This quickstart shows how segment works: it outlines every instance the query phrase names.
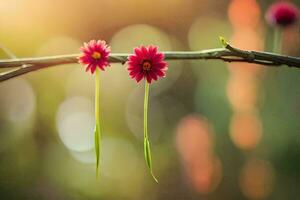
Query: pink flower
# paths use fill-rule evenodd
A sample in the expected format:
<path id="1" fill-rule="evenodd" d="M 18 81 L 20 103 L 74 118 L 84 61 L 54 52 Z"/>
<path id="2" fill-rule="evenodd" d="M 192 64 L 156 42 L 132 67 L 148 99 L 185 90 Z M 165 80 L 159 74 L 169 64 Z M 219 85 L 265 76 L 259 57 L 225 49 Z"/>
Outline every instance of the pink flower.
<path id="1" fill-rule="evenodd" d="M 138 82 L 142 80 L 141 79 L 145 78 L 149 84 L 153 81 L 151 80 L 156 80 L 160 77 L 164 77 L 165 75 L 166 70 L 168 69 L 167 64 L 164 60 L 164 54 L 159 52 L 158 53 L 158 48 L 154 46 L 150 46 L 146 47 L 142 45 L 139 49 L 138 47 L 134 49 L 134 54 L 128 57 L 128 63 L 127 61 L 128 67 L 129 75 Z"/>
<path id="2" fill-rule="evenodd" d="M 86 43 L 84 43 L 84 46 L 80 48 L 80 49 L 82 53 L 78 58 L 79 59 L 79 63 L 85 65 L 86 67 L 86 71 L 91 71 L 91 73 L 94 73 L 97 67 L 104 71 L 104 67 L 110 66 L 109 62 L 108 62 L 110 51 L 110 47 L 108 46 L 107 45 L 105 41 L 101 40 L 95 41 L 97 40 L 91 40 L 90 42 Z"/>
<path id="3" fill-rule="evenodd" d="M 293 4 L 289 2 L 280 1 L 271 5 L 266 14 L 266 18 L 267 22 L 271 25 L 278 25 L 284 27 L 291 25 L 297 22 L 299 17 L 299 9 Z"/>

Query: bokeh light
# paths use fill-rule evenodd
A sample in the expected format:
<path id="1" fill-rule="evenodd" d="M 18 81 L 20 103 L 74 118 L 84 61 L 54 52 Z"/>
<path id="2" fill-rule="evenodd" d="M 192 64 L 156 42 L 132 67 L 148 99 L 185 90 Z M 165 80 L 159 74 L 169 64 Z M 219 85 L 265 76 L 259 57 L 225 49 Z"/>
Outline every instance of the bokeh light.
<path id="1" fill-rule="evenodd" d="M 11 122 L 16 123 L 23 123 L 31 117 L 34 113 L 36 105 L 36 99 L 35 94 L 29 82 L 24 79 L 18 78 L 20 79 L 16 79 L 0 84 L 0 102 L 1 118 L 3 117 Z"/>
<path id="2" fill-rule="evenodd" d="M 93 133 L 94 125 L 93 108 L 92 103 L 90 100 L 83 97 L 74 97 L 64 101 L 60 106 L 57 115 L 57 127 L 61 141 L 65 144 L 68 149 L 75 151 L 86 151 L 92 149 L 94 145 L 94 138 Z"/>
<path id="3" fill-rule="evenodd" d="M 126 27 L 114 34 L 113 38 L 112 38 L 110 43 L 113 48 L 113 52 L 127 53 L 127 52 L 132 50 L 133 47 L 137 47 L 143 44 L 144 45 L 159 45 L 159 50 L 163 51 L 164 50 L 169 50 L 172 46 L 171 42 L 167 34 L 158 28 L 149 25 L 143 24 L 136 24 L 138 25 L 133 25 Z"/>
<path id="4" fill-rule="evenodd" d="M 0 127 L 1 131 L 0 138 L 0 152 L 10 149 L 12 144 L 18 144 L 26 138 L 29 142 L 31 140 L 32 132 L 36 123 L 36 109 L 37 105 L 36 98 L 36 94 L 31 85 L 28 81 L 22 78 L 17 78 L 0 84 Z M 20 163 L 26 163 L 25 160 L 20 159 Z"/>
<path id="5" fill-rule="evenodd" d="M 194 189 L 200 193 L 205 194 L 212 192 L 217 186 L 220 182 L 222 175 L 222 167 L 221 163 L 219 159 L 215 157 L 214 152 L 214 134 L 211 126 L 207 120 L 198 116 L 189 115 L 183 118 L 180 122 L 177 129 L 176 144 L 179 154 L 182 160 L 185 173 L 188 178 L 187 179 L 192 185 Z"/>
<path id="6" fill-rule="evenodd" d="M 239 148 L 245 150 L 253 150 L 259 143 L 262 137 L 263 130 L 262 125 L 257 113 L 258 112 L 259 92 L 259 79 L 258 77 L 261 72 L 261 66 L 245 63 L 230 63 L 228 66 L 230 73 L 229 79 L 227 85 L 227 95 L 234 112 L 230 122 L 230 137 L 234 145 Z M 262 34 L 261 21 L 260 23 L 261 12 L 258 4 L 256 0 L 242 0 L 244 1 L 231 0 L 228 11 L 229 20 L 234 28 L 234 32 L 231 39 L 233 45 L 243 49 L 260 50 L 263 48 Z M 243 8 L 247 8 L 247 12 L 244 12 Z"/>
<path id="7" fill-rule="evenodd" d="M 258 99 L 258 92 L 257 87 L 258 89 L 257 83 L 258 85 L 256 78 L 252 76 L 244 76 L 241 74 L 237 74 L 233 73 L 230 77 L 228 81 L 227 88 L 227 95 L 232 107 L 234 111 L 243 112 L 250 112 L 257 109 L 256 108 Z"/>
<path id="8" fill-rule="evenodd" d="M 234 144 L 238 147 L 245 150 L 249 150 L 255 148 L 259 143 L 261 139 L 262 135 L 262 125 L 259 119 L 255 114 L 247 113 L 235 113 L 231 120 L 230 125 L 230 136 Z"/>
<path id="9" fill-rule="evenodd" d="M 275 175 L 274 169 L 270 163 L 264 160 L 261 160 L 254 158 L 248 160 L 242 169 L 239 180 L 239 183 L 242 191 L 245 196 L 250 199 L 264 199 L 268 197 L 272 192 L 274 187 Z"/>
<path id="10" fill-rule="evenodd" d="M 149 104 L 149 134 L 152 149 L 153 170 L 160 184 L 153 183 L 144 160 L 143 149 L 143 113 L 144 83 L 138 84 L 129 77 L 126 64 L 114 63 L 100 75 L 101 156 L 100 161 L 100 177 L 95 176 L 94 122 L 94 92 L 95 76 L 85 72 L 85 67 L 78 64 L 60 65 L 26 74 L 21 77 L 0 83 L 0 199 L 54 199 L 58 200 L 71 199 L 81 200 L 92 199 L 130 199 L 134 200 L 199 199 L 299 199 L 299 131 L 300 103 L 299 74 L 296 69 L 288 67 L 273 67 L 236 62 L 228 63 L 218 60 L 168 60 L 169 67 L 166 77 L 151 85 Z M 241 0 L 164 0 L 120 0 L 116 1 L 98 0 L 73 1 L 69 0 L 0 0 L 0 47 L 4 46 L 19 58 L 79 53 L 79 48 L 83 43 L 92 39 L 104 39 L 111 46 L 114 53 L 132 53 L 135 46 L 154 44 L 162 51 L 184 51 L 223 48 L 218 36 L 223 36 L 232 46 L 247 50 L 272 51 L 275 30 L 266 24 L 264 17 L 266 9 L 275 1 Z M 282 30 L 282 54 L 299 57 L 299 24 Z M 8 58 L 4 51 L 0 51 L 1 60 Z M 299 7 L 300 1 L 292 1 Z"/>
<path id="11" fill-rule="evenodd" d="M 234 28 L 241 29 L 257 28 L 259 23 L 260 23 L 260 18 L 261 12 L 256 0 L 231 0 L 228 10 L 229 19 L 233 25 Z M 248 10 L 247 11 L 247 12 L 244 11 Z"/>

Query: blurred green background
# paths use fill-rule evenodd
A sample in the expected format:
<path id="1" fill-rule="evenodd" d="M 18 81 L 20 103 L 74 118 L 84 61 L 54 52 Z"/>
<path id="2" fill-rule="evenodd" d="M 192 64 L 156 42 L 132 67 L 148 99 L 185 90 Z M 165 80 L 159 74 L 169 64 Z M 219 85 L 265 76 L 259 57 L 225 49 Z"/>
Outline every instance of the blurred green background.
<path id="1" fill-rule="evenodd" d="M 130 79 L 124 65 L 114 64 L 101 75 L 101 114 L 102 120 L 101 177 L 97 180 L 95 176 L 95 159 L 93 146 L 94 108 L 94 77 L 78 64 L 64 65 L 42 70 L 0 83 L 0 199 L 60 200 L 71 199 L 150 199 L 166 200 L 201 199 L 217 200 L 248 199 L 299 199 L 300 183 L 300 70 L 284 67 L 276 68 L 237 63 L 229 64 L 219 61 L 171 61 L 166 78 L 150 86 L 149 131 L 152 148 L 154 171 L 159 180 L 159 184 L 155 183 L 149 174 L 143 158 L 142 124 L 143 86 Z M 163 50 L 196 50 L 221 47 L 217 36 L 222 35 L 234 45 L 246 49 L 272 51 L 274 30 L 265 23 L 264 14 L 273 1 L 268 0 L 84 0 L 0 0 L 0 43 L 20 57 L 28 57 L 77 53 L 82 43 L 91 39 L 106 39 L 114 52 L 132 52 L 133 48 L 141 44 L 156 44 Z M 283 30 L 283 53 L 296 56 L 300 56 L 299 25 Z M 8 58 L 1 50 L 0 58 Z M 300 5 L 298 0 L 293 2 Z"/>

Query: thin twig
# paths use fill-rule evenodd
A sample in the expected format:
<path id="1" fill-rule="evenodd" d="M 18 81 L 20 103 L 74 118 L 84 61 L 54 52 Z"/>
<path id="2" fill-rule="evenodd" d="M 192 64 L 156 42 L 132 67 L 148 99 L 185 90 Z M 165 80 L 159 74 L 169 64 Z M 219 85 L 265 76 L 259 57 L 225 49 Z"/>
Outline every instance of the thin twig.
<path id="1" fill-rule="evenodd" d="M 225 48 L 203 50 L 201 51 L 180 51 L 164 52 L 166 60 L 196 60 L 205 59 L 221 60 L 227 62 L 244 62 L 251 63 L 268 66 L 274 66 L 276 67 L 284 65 L 291 67 L 300 68 L 300 58 L 272 53 L 268 52 L 248 51 L 239 49 L 233 47 L 227 43 L 223 43 Z M 79 54 L 71 54 L 67 55 L 63 55 L 31 58 L 9 59 L 0 60 L 0 68 L 14 68 L 18 67 L 20 68 L 11 71 L 0 74 L 0 82 L 27 73 L 41 69 L 55 66 L 65 64 L 71 64 L 78 63 L 78 58 Z M 118 53 L 114 53 L 110 55 L 109 61 L 112 63 L 120 63 L 124 64 L 127 60 L 127 57 L 131 54 Z"/>
<path id="2" fill-rule="evenodd" d="M 0 74 L 0 80 L 3 81 L 7 80 L 9 79 L 23 74 L 28 72 L 24 72 L 26 71 L 29 71 L 29 68 L 26 68 L 26 70 L 23 69 L 27 66 L 29 66 L 24 64 L 19 68 L 18 68 L 1 73 Z M 6 55 L 12 59 L 17 59 L 17 56 L 5 46 L 2 44 L 0 44 L 0 48 Z"/>

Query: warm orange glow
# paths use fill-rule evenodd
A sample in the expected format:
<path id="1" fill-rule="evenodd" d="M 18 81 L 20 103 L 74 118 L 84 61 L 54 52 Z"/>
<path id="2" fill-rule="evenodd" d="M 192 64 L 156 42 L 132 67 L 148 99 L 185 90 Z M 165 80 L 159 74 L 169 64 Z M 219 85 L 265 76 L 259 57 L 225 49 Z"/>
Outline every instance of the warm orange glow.
<path id="1" fill-rule="evenodd" d="M 243 76 L 252 73 L 252 75 L 256 75 L 257 73 L 262 71 L 263 67 L 255 64 L 243 63 L 232 63 L 228 64 L 228 69 L 229 69 L 231 73 L 235 73 L 235 74 Z"/>
<path id="2" fill-rule="evenodd" d="M 181 156 L 187 177 L 194 188 L 200 193 L 205 194 L 211 192 L 216 188 L 220 181 L 222 176 L 222 168 L 220 160 L 214 156 L 213 147 L 213 132 L 209 122 L 205 119 L 198 116 L 191 116 L 186 117 L 182 119 L 178 126 L 177 131 L 176 143 L 178 151 Z"/>
<path id="3" fill-rule="evenodd" d="M 261 38 L 261 36 L 256 30 L 248 29 L 240 29 L 236 31 L 235 32 L 231 38 L 231 42 L 233 46 L 236 46 L 240 48 L 248 50 L 249 49 L 258 51 L 263 49 L 263 42 Z M 231 72 L 234 73 L 241 73 L 245 74 L 254 73 L 254 74 L 260 71 L 261 71 L 262 67 L 254 64 L 242 63 L 231 63 L 228 65 Z"/>
<path id="4" fill-rule="evenodd" d="M 206 119 L 194 116 L 187 116 L 181 120 L 178 126 L 177 132 L 176 143 L 178 150 L 185 162 L 193 162 L 193 160 L 205 157 L 206 158 L 212 156 L 213 144 L 213 134 L 211 128 Z"/>
<path id="5" fill-rule="evenodd" d="M 255 148 L 261 140 L 262 134 L 262 126 L 260 121 L 254 113 L 257 113 L 258 89 L 258 73 L 262 71 L 261 66 L 245 63 L 230 63 L 228 67 L 231 75 L 227 87 L 227 95 L 234 112 L 235 112 L 231 120 L 230 127 L 230 136 L 233 143 L 239 148 L 245 150 L 249 150 Z M 247 50 L 263 50 L 263 45 L 262 34 L 260 21 L 261 13 L 259 6 L 256 0 L 232 0 L 229 7 L 228 12 L 229 18 L 234 28 L 234 32 L 231 39 L 231 45 Z"/>
<path id="6" fill-rule="evenodd" d="M 242 112 L 255 110 L 255 107 L 257 103 L 257 84 L 256 80 L 257 79 L 252 76 L 242 76 L 241 73 L 238 77 L 238 75 L 231 75 L 231 76 L 228 82 L 227 89 L 227 95 L 230 102 L 234 111 L 244 111 Z"/>
<path id="7" fill-rule="evenodd" d="M 261 140 L 262 132 L 262 127 L 261 123 L 258 118 L 254 114 L 242 113 L 236 113 L 233 117 L 231 121 L 230 128 L 230 136 L 233 142 L 237 147 L 242 149 L 247 150 L 255 148 L 260 141 Z"/>
<path id="8" fill-rule="evenodd" d="M 274 179 L 274 170 L 270 163 L 266 161 L 262 160 L 255 159 L 251 159 L 250 161 L 249 159 L 243 168 L 242 171 L 240 175 L 240 186 L 243 193 L 247 198 L 252 199 L 263 199 L 269 196 L 271 193 L 273 189 Z"/>
<path id="9" fill-rule="evenodd" d="M 263 43 L 260 22 L 260 17 L 261 13 L 258 5 L 256 0 L 232 0 L 229 7 L 228 13 L 230 21 L 234 28 L 234 32 L 231 41 L 232 45 L 236 46 L 243 49 L 259 50 L 263 50 Z M 235 63 L 229 65 L 230 70 L 233 71 L 245 72 L 246 73 L 259 71 L 262 68 L 252 64 L 247 64 Z"/>
<path id="10" fill-rule="evenodd" d="M 206 194 L 211 192 L 217 187 L 221 180 L 222 176 L 222 166 L 220 161 L 217 157 L 213 159 L 209 159 L 197 160 L 192 164 L 194 165 L 186 166 L 186 172 L 190 179 L 190 181 L 193 185 L 193 186 L 199 193 Z"/>
<path id="11" fill-rule="evenodd" d="M 262 50 L 263 46 L 262 45 L 263 40 L 262 42 L 261 36 L 257 31 L 257 30 L 250 29 L 246 28 L 248 29 L 240 29 L 234 33 L 231 40 L 231 44 L 234 46 L 238 46 L 240 48 L 245 49 L 258 50 Z"/>
<path id="12" fill-rule="evenodd" d="M 229 18 L 234 27 L 240 27 L 257 28 L 257 27 L 259 23 L 261 13 L 258 5 L 256 1 L 257 0 L 232 0 L 229 6 L 228 12 Z"/>

